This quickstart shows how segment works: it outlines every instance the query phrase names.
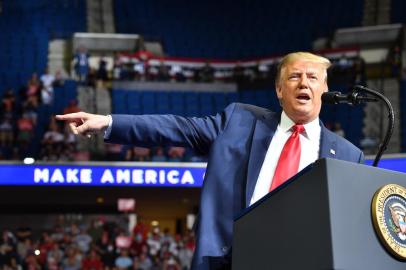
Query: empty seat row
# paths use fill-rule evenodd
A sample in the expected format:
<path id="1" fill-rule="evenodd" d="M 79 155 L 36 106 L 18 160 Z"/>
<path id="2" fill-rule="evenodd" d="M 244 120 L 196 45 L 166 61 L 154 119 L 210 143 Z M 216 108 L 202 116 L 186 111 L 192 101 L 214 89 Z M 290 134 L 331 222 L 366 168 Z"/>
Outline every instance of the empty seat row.
<path id="1" fill-rule="evenodd" d="M 113 89 L 112 94 L 112 103 L 113 113 L 122 114 L 174 114 L 184 116 L 202 116 L 213 115 L 221 111 L 230 103 L 237 102 L 251 104 L 271 109 L 273 111 L 280 111 L 280 106 L 274 90 L 248 90 L 237 92 L 185 92 L 175 91 L 171 92 L 153 91 L 139 91 L 120 89 Z M 329 126 L 334 126 L 334 123 L 340 123 L 345 132 L 348 139 L 358 146 L 363 136 L 362 130 L 364 113 L 361 106 L 354 107 L 345 105 L 335 106 L 324 105 L 322 110 L 321 119 Z"/>
<path id="2" fill-rule="evenodd" d="M 126 33 L 135 33 L 150 37 L 158 38 L 163 41 L 165 51 L 168 55 L 177 56 L 218 58 L 237 59 L 278 54 L 293 50 L 304 50 L 311 49 L 311 44 L 316 38 L 331 36 L 338 27 L 361 26 L 364 0 L 325 1 L 319 0 L 308 2 L 305 7 L 302 1 L 297 0 L 287 1 L 258 1 L 251 3 L 243 1 L 191 1 L 183 0 L 168 4 L 165 0 L 155 1 L 142 0 L 138 1 L 122 0 L 114 1 L 115 23 L 117 32 Z M 297 29 L 298 24 L 303 29 L 308 29 L 298 34 Z M 286 12 L 274 12 L 278 10 L 283 10 Z"/>
<path id="3" fill-rule="evenodd" d="M 243 102 L 266 106 L 270 106 L 272 102 L 272 92 L 264 90 L 259 91 L 248 91 L 252 94 L 242 94 L 235 92 L 218 92 L 214 93 L 210 92 L 181 92 L 139 91 L 135 91 L 119 89 L 112 90 L 113 111 L 117 113 L 129 113 L 133 114 L 142 113 L 174 113 L 187 116 L 200 116 L 210 114 L 214 114 L 222 110 L 229 104 L 233 102 Z"/>

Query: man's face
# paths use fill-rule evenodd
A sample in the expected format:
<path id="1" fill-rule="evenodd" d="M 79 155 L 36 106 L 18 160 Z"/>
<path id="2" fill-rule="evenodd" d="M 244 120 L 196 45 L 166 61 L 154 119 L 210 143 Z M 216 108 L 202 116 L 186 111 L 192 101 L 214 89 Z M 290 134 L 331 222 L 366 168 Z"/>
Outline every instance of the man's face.
<path id="1" fill-rule="evenodd" d="M 306 60 L 297 60 L 286 65 L 281 71 L 279 82 L 276 83 L 276 92 L 283 109 L 289 118 L 298 124 L 305 124 L 312 121 L 319 115 L 321 108 L 321 95 L 327 91 L 326 73 L 324 65 L 320 63 L 313 62 Z"/>

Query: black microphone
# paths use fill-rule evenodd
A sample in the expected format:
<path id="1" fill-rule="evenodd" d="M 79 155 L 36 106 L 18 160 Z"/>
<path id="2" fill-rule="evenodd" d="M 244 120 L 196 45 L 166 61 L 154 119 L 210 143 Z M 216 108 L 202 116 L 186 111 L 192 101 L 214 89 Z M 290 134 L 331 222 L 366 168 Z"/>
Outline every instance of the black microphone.
<path id="1" fill-rule="evenodd" d="M 382 143 L 379 148 L 378 152 L 373 163 L 373 167 L 377 167 L 380 159 L 383 153 L 386 149 L 390 139 L 393 133 L 395 117 L 394 113 L 393 108 L 390 102 L 385 96 L 378 92 L 361 85 L 355 85 L 353 88 L 351 93 L 344 95 L 339 92 L 327 92 L 322 94 L 322 103 L 333 104 L 345 103 L 353 105 L 357 105 L 363 102 L 376 102 L 380 100 L 384 102 L 389 112 L 388 117 L 388 128 Z M 360 93 L 364 93 L 363 95 Z"/>
<path id="2" fill-rule="evenodd" d="M 342 103 L 354 105 L 357 105 L 361 103 L 368 102 L 376 102 L 379 100 L 378 99 L 371 97 L 361 95 L 356 91 L 354 91 L 348 94 L 341 94 L 343 93 L 336 91 L 332 91 L 334 92 L 326 92 L 322 94 L 322 102 L 326 104 L 338 104 Z"/>

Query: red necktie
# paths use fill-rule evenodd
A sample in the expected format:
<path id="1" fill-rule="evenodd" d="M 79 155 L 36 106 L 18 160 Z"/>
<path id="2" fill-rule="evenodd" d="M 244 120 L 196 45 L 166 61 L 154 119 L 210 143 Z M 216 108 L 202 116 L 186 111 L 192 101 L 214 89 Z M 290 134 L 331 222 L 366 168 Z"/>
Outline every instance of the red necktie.
<path id="1" fill-rule="evenodd" d="M 271 191 L 283 183 L 298 172 L 299 165 L 301 153 L 301 148 L 299 134 L 304 131 L 303 125 L 294 125 L 292 128 L 293 132 L 285 144 L 283 148 L 276 167 L 271 186 L 269 190 Z"/>

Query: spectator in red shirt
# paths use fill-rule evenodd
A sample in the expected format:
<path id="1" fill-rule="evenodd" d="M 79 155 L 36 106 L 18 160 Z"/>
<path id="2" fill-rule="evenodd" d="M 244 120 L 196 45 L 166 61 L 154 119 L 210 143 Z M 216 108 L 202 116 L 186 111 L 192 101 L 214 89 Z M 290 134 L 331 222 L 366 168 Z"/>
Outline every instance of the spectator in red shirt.
<path id="1" fill-rule="evenodd" d="M 81 111 L 79 107 L 78 106 L 78 102 L 75 100 L 71 100 L 68 105 L 68 106 L 64 108 L 63 113 L 63 114 L 79 112 Z"/>
<path id="2" fill-rule="evenodd" d="M 99 270 L 103 269 L 103 264 L 99 256 L 95 250 L 93 248 L 90 252 L 90 254 L 83 259 L 82 264 L 82 270 Z"/>
<path id="3" fill-rule="evenodd" d="M 26 96 L 27 96 L 27 101 L 32 102 L 32 105 L 33 103 L 35 107 L 38 105 L 41 83 L 36 73 L 33 73 L 29 81 L 28 80 Z"/>
<path id="4" fill-rule="evenodd" d="M 139 231 L 138 233 L 136 233 L 134 237 L 134 241 L 132 241 L 131 248 L 131 253 L 137 256 L 138 256 L 141 254 L 144 247 L 145 246 L 147 246 L 147 244 L 143 236 Z"/>
<path id="5" fill-rule="evenodd" d="M 7 90 L 3 96 L 2 101 L 2 111 L 3 113 L 8 112 L 13 112 L 15 109 L 15 96 L 13 90 L 9 89 L 10 90 Z"/>

